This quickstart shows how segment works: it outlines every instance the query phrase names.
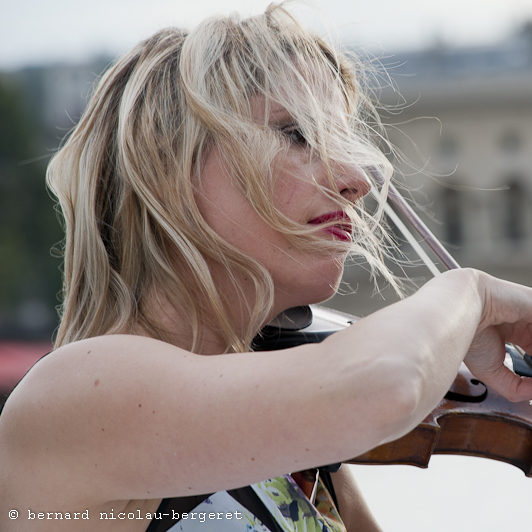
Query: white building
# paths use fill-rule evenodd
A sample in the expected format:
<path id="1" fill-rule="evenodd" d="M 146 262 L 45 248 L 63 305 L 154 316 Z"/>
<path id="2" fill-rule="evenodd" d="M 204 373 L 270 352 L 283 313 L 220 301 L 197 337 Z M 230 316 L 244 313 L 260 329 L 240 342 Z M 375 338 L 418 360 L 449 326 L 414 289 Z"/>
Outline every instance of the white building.
<path id="1" fill-rule="evenodd" d="M 422 218 L 462 266 L 473 266 L 504 278 L 532 285 L 532 26 L 519 35 L 497 46 L 471 49 L 452 49 L 441 46 L 418 52 L 398 54 L 383 61 L 396 89 L 384 88 L 380 98 L 391 110 L 382 114 L 383 123 L 388 124 L 389 138 L 403 156 L 394 158 L 394 165 L 401 173 Z M 336 299 L 332 304 L 356 314 L 364 314 L 390 301 L 391 293 L 385 290 L 386 302 L 362 289 L 351 298 Z M 354 289 L 365 284 L 364 274 L 355 269 L 348 269 L 345 277 Z"/>
<path id="2" fill-rule="evenodd" d="M 436 234 L 446 242 L 461 263 L 491 270 L 515 270 L 514 275 L 521 275 L 520 271 L 529 269 L 532 281 L 532 112 L 532 39 L 524 35 L 495 47 L 470 50 L 435 49 L 401 57 L 402 68 L 390 71 L 408 105 L 396 118 L 402 133 L 390 128 L 390 138 L 421 173 L 408 178 L 408 183 L 415 187 L 421 186 L 422 195 L 417 195 L 421 204 L 425 203 L 437 222 L 429 223 Z M 413 173 L 406 163 L 395 162 L 404 173 Z M 384 97 L 390 102 L 391 95 L 388 90 Z"/>

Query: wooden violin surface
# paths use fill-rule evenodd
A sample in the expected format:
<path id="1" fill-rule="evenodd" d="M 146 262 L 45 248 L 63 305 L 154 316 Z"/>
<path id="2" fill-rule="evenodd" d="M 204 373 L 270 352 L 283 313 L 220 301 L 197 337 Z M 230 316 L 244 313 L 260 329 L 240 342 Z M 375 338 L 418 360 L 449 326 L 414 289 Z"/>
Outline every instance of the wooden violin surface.
<path id="1" fill-rule="evenodd" d="M 463 363 L 450 389 L 440 403 L 415 429 L 398 439 L 375 448 L 346 462 L 356 464 L 404 464 L 427 468 L 432 454 L 454 454 L 475 456 L 498 460 L 514 465 L 522 470 L 527 477 L 532 477 L 532 407 L 527 401 L 513 403 L 496 393 L 474 377 Z M 293 308 L 279 321 L 266 328 L 255 343 L 255 349 L 260 350 L 288 348 L 305 343 L 320 342 L 329 335 L 354 323 L 358 318 L 347 314 L 320 306 Z M 526 366 L 514 346 L 506 345 L 515 369 L 517 362 L 526 370 Z M 525 373 L 517 373 L 531 375 L 532 367 Z"/>
<path id="2" fill-rule="evenodd" d="M 406 464 L 427 468 L 432 454 L 455 454 L 476 456 L 498 460 L 511 464 L 521 469 L 527 477 L 532 477 L 532 406 L 527 402 L 512 403 L 480 383 L 463 364 L 449 392 L 436 408 L 413 430 L 399 439 L 377 447 L 349 461 L 349 463 L 366 464 Z"/>

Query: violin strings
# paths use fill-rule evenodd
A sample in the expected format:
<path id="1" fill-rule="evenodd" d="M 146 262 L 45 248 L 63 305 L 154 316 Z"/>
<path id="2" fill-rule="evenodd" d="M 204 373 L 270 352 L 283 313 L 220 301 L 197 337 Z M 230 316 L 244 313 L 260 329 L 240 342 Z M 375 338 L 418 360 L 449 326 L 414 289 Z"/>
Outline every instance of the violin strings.
<path id="1" fill-rule="evenodd" d="M 423 262 L 434 276 L 438 276 L 441 272 L 422 247 L 411 232 L 405 225 L 388 203 L 386 203 L 384 207 L 385 214 L 401 233 L 413 249 L 418 256 Z"/>

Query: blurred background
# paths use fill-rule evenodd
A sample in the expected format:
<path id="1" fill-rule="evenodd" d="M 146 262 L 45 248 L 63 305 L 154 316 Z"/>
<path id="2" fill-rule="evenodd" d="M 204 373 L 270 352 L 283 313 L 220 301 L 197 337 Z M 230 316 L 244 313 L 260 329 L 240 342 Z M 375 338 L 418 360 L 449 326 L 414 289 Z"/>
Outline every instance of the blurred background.
<path id="1" fill-rule="evenodd" d="M 378 92 L 389 137 L 399 150 L 391 157 L 410 196 L 422 217 L 461 264 L 477 267 L 505 278 L 532 285 L 532 2 L 528 0 L 449 0 L 443 2 L 375 0 L 371 2 L 332 0 L 293 6 L 296 13 L 319 31 L 333 32 L 335 38 L 375 63 L 383 86 Z M 4 397 L 34 360 L 49 350 L 57 320 L 60 286 L 60 259 L 57 252 L 62 236 L 60 224 L 43 182 L 48 159 L 82 113 L 93 83 L 114 58 L 154 31 L 166 25 L 192 26 L 208 15 L 237 11 L 244 15 L 261 12 L 269 2 L 256 0 L 229 1 L 141 0 L 94 1 L 90 3 L 76 1 L 0 0 L 0 392 Z M 386 531 L 457 530 L 500 531 L 504 526 L 532 524 L 532 481 L 510 466 L 479 459 L 456 457 L 433 457 L 428 472 L 402 466 L 355 468 L 372 507 Z M 379 295 L 370 290 L 363 267 L 346 269 L 346 296 L 334 298 L 330 305 L 361 316 L 395 300 L 386 288 Z M 423 282 L 426 272 L 416 269 L 408 273 Z"/>

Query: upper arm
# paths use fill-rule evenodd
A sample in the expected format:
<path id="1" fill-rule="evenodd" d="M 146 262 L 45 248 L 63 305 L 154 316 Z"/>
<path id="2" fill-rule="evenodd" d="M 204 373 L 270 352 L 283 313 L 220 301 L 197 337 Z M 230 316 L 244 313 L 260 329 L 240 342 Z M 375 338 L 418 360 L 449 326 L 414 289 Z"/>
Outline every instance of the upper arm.
<path id="1" fill-rule="evenodd" d="M 0 440 L 6 437 L 6 425 L 16 436 L 19 456 L 24 456 L 25 467 L 46 471 L 48 485 L 64 486 L 66 473 L 69 479 L 83 479 L 83 489 L 107 500 L 154 498 L 204 493 L 245 485 L 271 476 L 352 457 L 381 442 L 385 418 L 371 417 L 371 406 L 367 402 L 370 385 L 367 372 L 346 370 L 339 357 L 312 345 L 276 352 L 199 356 L 153 339 L 124 335 L 95 338 L 66 346 L 43 360 L 26 377 L 7 404 Z M 332 442 L 324 436 L 324 420 L 336 434 L 343 428 L 346 435 Z M 353 414 L 353 408 L 370 411 L 367 416 Z"/>

